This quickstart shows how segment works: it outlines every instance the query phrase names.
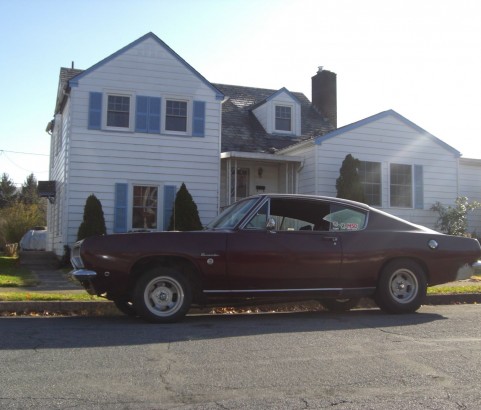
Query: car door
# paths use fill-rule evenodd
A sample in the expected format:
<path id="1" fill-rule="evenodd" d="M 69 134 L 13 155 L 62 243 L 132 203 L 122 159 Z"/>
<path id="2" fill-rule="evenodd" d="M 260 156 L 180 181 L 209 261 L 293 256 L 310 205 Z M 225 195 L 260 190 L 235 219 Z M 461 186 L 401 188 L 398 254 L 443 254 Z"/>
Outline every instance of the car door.
<path id="1" fill-rule="evenodd" d="M 334 288 L 339 286 L 339 278 L 342 259 L 342 244 L 338 233 L 329 231 L 329 223 L 322 219 L 330 212 L 330 204 L 320 201 L 291 198 L 270 198 L 251 220 L 227 238 L 227 270 L 231 289 L 235 291 L 244 290 L 302 290 Z M 266 222 L 272 218 L 276 221 L 276 227 L 266 230 Z"/>

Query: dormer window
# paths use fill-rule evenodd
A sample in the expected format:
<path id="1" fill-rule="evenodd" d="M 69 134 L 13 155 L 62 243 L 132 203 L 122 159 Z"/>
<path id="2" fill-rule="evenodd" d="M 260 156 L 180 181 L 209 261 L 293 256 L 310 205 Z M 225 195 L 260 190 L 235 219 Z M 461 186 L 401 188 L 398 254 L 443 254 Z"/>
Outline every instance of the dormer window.
<path id="1" fill-rule="evenodd" d="M 280 131 L 291 132 L 292 129 L 291 124 L 292 116 L 291 107 L 287 106 L 283 106 L 275 105 L 275 130 Z"/>

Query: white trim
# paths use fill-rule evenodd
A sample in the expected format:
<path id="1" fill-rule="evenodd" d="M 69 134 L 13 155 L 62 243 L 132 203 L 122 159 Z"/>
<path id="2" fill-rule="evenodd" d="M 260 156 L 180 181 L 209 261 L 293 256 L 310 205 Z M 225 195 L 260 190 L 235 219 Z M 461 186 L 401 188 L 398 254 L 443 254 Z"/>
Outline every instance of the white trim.
<path id="1" fill-rule="evenodd" d="M 374 290 L 376 287 L 363 287 L 359 288 L 311 288 L 289 289 L 246 289 L 224 290 L 203 290 L 203 293 L 253 293 L 274 292 L 295 292 L 318 291 L 334 291 L 341 292 L 345 290 Z"/>
<path id="2" fill-rule="evenodd" d="M 135 114 L 135 98 L 136 94 L 133 92 L 118 90 L 103 90 L 102 107 L 102 119 L 101 130 L 114 131 L 127 132 L 131 132 L 134 130 Z M 108 111 L 108 102 L 109 96 L 129 97 L 129 127 L 121 127 L 109 126 L 107 125 Z"/>
<path id="3" fill-rule="evenodd" d="M 189 97 L 183 96 L 166 95 L 162 95 L 161 105 L 161 133 L 164 134 L 176 136 L 188 136 L 192 135 L 192 127 L 193 105 L 193 99 Z M 166 113 L 167 101 L 185 102 L 187 106 L 186 131 L 182 131 L 168 130 L 166 128 Z"/>

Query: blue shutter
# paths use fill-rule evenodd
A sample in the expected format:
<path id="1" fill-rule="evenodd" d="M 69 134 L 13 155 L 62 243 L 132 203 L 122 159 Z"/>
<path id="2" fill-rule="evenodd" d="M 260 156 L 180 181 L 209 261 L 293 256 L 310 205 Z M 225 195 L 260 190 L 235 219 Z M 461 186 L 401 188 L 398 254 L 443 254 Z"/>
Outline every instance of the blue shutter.
<path id="1" fill-rule="evenodd" d="M 205 102 L 201 101 L 193 101 L 193 136 L 202 137 L 205 135 Z"/>
<path id="2" fill-rule="evenodd" d="M 417 209 L 424 209 L 424 199 L 423 178 L 423 165 L 414 165 L 414 207 Z"/>
<path id="3" fill-rule="evenodd" d="M 160 129 L 161 107 L 161 99 L 157 97 L 149 97 L 149 106 L 148 129 L 148 133 L 160 133 Z"/>
<path id="4" fill-rule="evenodd" d="M 114 232 L 117 233 L 127 232 L 127 215 L 128 193 L 128 183 L 116 183 L 115 186 L 114 223 Z"/>
<path id="5" fill-rule="evenodd" d="M 136 132 L 153 133 L 160 133 L 160 119 L 161 99 L 158 97 L 153 97 L 137 96 L 136 101 L 136 124 L 135 128 Z"/>
<path id="6" fill-rule="evenodd" d="M 176 191 L 176 186 L 170 185 L 166 185 L 164 186 L 163 215 L 163 229 L 164 231 L 168 230 L 172 213 L 173 213 L 175 199 Z"/>
<path id="7" fill-rule="evenodd" d="M 136 101 L 136 113 L 135 132 L 147 132 L 148 130 L 147 122 L 148 118 L 148 97 L 137 96 Z"/>
<path id="8" fill-rule="evenodd" d="M 101 129 L 101 124 L 102 102 L 102 93 L 98 92 L 90 92 L 89 99 L 89 105 L 88 128 L 91 129 Z"/>

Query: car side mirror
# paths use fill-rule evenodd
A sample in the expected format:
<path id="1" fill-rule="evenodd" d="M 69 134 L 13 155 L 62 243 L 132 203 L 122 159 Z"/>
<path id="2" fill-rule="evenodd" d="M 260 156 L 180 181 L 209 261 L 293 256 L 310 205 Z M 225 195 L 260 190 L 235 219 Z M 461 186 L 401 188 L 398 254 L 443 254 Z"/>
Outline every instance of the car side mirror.
<path id="1" fill-rule="evenodd" d="M 274 218 L 269 218 L 266 224 L 266 228 L 269 232 L 270 231 L 274 230 L 276 226 L 276 222 Z"/>

